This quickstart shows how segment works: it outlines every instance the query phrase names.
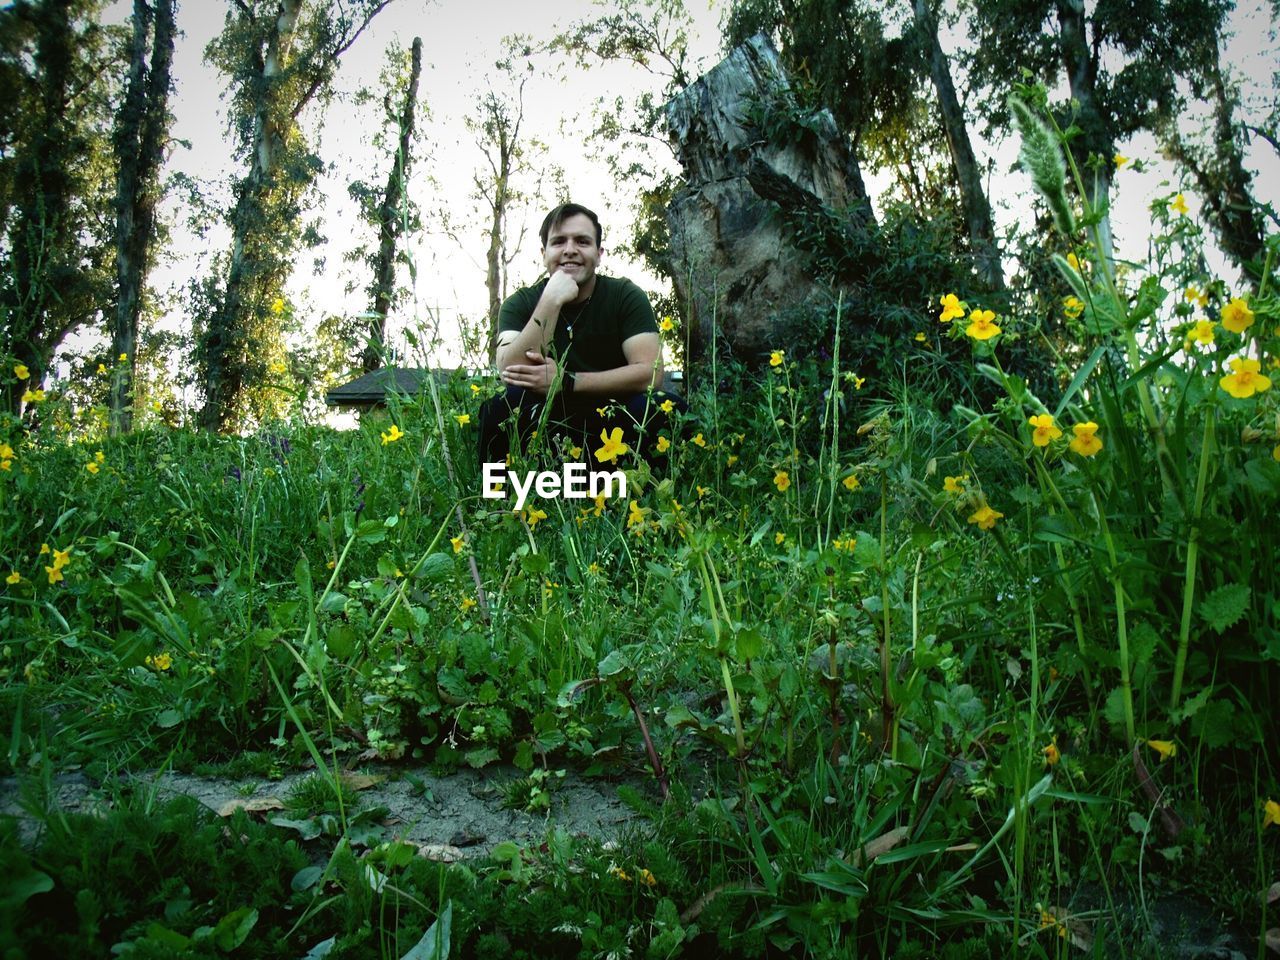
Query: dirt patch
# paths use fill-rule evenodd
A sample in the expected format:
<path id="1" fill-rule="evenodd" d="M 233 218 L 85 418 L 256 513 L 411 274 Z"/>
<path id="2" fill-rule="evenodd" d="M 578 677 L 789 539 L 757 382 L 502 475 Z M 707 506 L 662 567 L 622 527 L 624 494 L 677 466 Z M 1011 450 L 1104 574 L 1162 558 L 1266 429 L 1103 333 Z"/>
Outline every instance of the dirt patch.
<path id="1" fill-rule="evenodd" d="M 556 825 L 576 836 L 590 836 L 603 842 L 615 838 L 635 815 L 618 797 L 619 780 L 589 779 L 568 771 L 554 783 L 545 812 L 506 808 L 506 786 L 526 775 L 514 767 L 492 766 L 479 771 L 463 770 L 439 777 L 428 770 L 399 767 L 366 771 L 374 782 L 355 792 L 359 809 L 384 806 L 389 812 L 380 822 L 385 828 L 385 839 L 404 839 L 419 845 L 456 848 L 460 856 L 471 858 L 487 855 L 496 844 L 509 840 L 523 846 L 541 843 Z M 109 809 L 120 787 L 153 789 L 160 800 L 179 795 L 191 796 L 212 811 L 222 812 L 235 803 L 248 804 L 266 818 L 277 816 L 294 818 L 298 815 L 273 807 L 273 799 L 283 804 L 298 783 L 312 774 L 294 773 L 279 779 L 201 777 L 187 774 L 143 772 L 122 777 L 114 783 L 95 784 L 81 773 L 60 774 L 52 778 L 47 809 L 86 813 Z M 15 777 L 0 779 L 0 815 L 16 816 L 24 844 L 37 832 L 40 820 L 24 808 L 20 784 Z M 648 793 L 649 784 L 631 784 Z M 25 790 L 28 798 L 35 795 L 29 783 Z"/>

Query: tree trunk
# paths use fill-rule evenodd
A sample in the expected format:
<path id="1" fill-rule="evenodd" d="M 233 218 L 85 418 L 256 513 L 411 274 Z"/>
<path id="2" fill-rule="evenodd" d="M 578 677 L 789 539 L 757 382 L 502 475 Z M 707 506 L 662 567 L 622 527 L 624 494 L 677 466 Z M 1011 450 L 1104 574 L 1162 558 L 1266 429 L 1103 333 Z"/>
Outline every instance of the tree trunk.
<path id="1" fill-rule="evenodd" d="M 502 276 L 506 209 L 508 202 L 507 186 L 510 174 L 510 153 L 504 130 L 500 138 L 499 149 L 500 153 L 499 172 L 494 185 L 494 198 L 491 206 L 492 218 L 489 234 L 489 246 L 487 252 L 486 286 L 488 293 L 489 361 L 495 363 L 499 317 L 503 296 Z"/>
<path id="2" fill-rule="evenodd" d="M 175 0 L 158 0 L 154 12 L 155 21 L 149 69 L 146 62 L 146 43 L 153 12 L 145 0 L 134 0 L 133 33 L 127 89 L 118 114 L 116 134 L 117 181 L 116 200 L 116 262 L 117 299 L 112 320 L 112 356 L 127 358 L 115 365 L 109 400 L 111 434 L 130 431 L 132 423 L 133 387 L 140 308 L 154 225 L 158 175 L 167 124 L 167 106 L 174 41 Z"/>
<path id="3" fill-rule="evenodd" d="M 1096 94 L 1097 60 L 1095 51 L 1091 51 L 1086 33 L 1086 20 L 1082 0 L 1057 0 L 1057 11 L 1060 30 L 1059 47 L 1071 94 L 1080 107 L 1076 122 L 1083 134 L 1071 142 L 1071 150 L 1083 180 L 1086 199 L 1094 211 L 1103 213 L 1097 228 L 1104 258 L 1109 262 L 1114 254 L 1109 213 L 1109 194 L 1113 171 L 1112 161 L 1114 145 L 1109 125 Z M 1087 164 L 1090 154 L 1097 154 L 1103 160 L 1094 171 Z"/>
<path id="4" fill-rule="evenodd" d="M 72 66 L 74 41 L 68 0 L 49 0 L 38 13 L 35 61 L 40 81 L 39 99 L 42 121 L 29 149 L 15 157 L 14 193 L 17 198 L 10 263 L 13 274 L 11 302 L 4 304 L 6 314 L 4 348 L 30 370 L 30 379 L 6 388 L 9 411 L 19 417 L 23 411 L 22 393 L 41 382 L 61 336 L 51 328 L 50 307 L 64 255 L 75 251 L 60 249 L 70 239 L 66 237 L 72 186 L 64 150 L 67 128 L 64 113 Z"/>
<path id="5" fill-rule="evenodd" d="M 927 0 L 913 0 L 915 24 L 927 46 L 931 78 L 937 93 L 949 150 L 960 191 L 962 210 L 979 276 L 993 290 L 1003 289 L 1004 283 L 1000 256 L 996 241 L 990 205 L 982 184 L 981 175 L 968 134 L 963 111 L 954 88 L 947 59 L 939 42 L 936 23 Z"/>
<path id="6" fill-rule="evenodd" d="M 363 369 L 369 373 L 381 366 L 385 357 L 386 319 L 394 295 L 395 275 L 395 246 L 403 228 L 402 213 L 411 162 L 411 143 L 421 70 L 422 42 L 421 37 L 415 37 L 412 44 L 410 80 L 399 120 L 399 142 L 396 160 L 389 177 L 380 212 L 380 245 L 375 270 L 374 293 L 369 341 L 363 356 Z"/>
<path id="7" fill-rule="evenodd" d="M 256 91 L 250 172 L 238 188 L 236 207 L 232 218 L 233 242 L 224 297 L 210 320 L 205 339 L 204 405 L 198 421 L 205 430 L 226 430 L 232 422 L 234 404 L 243 386 L 250 345 L 247 341 L 246 293 L 260 274 L 262 265 L 248 260 L 245 250 L 252 245 L 254 231 L 263 225 L 265 208 L 276 171 L 276 157 L 284 141 L 282 122 L 291 119 L 277 97 L 277 81 L 284 68 L 284 58 L 294 38 L 304 0 L 281 0 L 279 12 L 265 40 L 265 55 L 260 45 L 253 46 L 248 53 Z"/>

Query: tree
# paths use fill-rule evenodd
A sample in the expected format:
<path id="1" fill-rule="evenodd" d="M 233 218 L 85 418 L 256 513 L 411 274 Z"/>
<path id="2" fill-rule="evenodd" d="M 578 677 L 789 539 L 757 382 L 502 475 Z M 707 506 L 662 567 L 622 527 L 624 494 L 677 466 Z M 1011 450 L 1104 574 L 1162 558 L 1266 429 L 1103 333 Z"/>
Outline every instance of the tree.
<path id="1" fill-rule="evenodd" d="M 927 58 L 929 74 L 937 94 L 938 105 L 955 176 L 959 189 L 961 205 L 969 240 L 979 274 L 987 285 L 994 289 L 1003 288 L 1003 276 L 990 206 L 968 133 L 966 120 L 952 81 L 949 63 L 938 38 L 937 22 L 928 0 L 913 0 L 912 8 L 915 28 Z"/>
<path id="2" fill-rule="evenodd" d="M 369 336 L 362 358 L 363 369 L 368 372 L 381 366 L 385 357 L 386 319 L 395 295 L 396 244 L 410 219 L 406 208 L 408 180 L 412 157 L 411 147 L 414 128 L 422 59 L 422 42 L 420 37 L 415 37 L 412 44 L 408 77 L 404 83 L 404 96 L 398 115 L 393 111 L 390 91 L 383 100 L 386 114 L 396 120 L 398 134 L 396 154 L 376 217 L 379 230 L 379 249 L 374 261 L 374 276 L 370 291 L 372 299 Z"/>
<path id="3" fill-rule="evenodd" d="M 154 6 L 144 0 L 134 0 L 128 76 L 125 92 L 116 117 L 114 144 L 116 167 L 116 303 L 111 318 L 111 356 L 127 358 L 115 364 L 109 400 L 111 433 L 128 432 L 132 427 L 134 358 L 137 346 L 140 313 L 155 224 L 155 207 L 159 190 L 158 175 L 168 128 L 167 102 L 171 84 L 170 71 L 174 47 L 175 0 L 156 0 Z M 147 55 L 149 34 L 151 38 L 149 62 Z"/>
<path id="4" fill-rule="evenodd" d="M 485 158 L 487 169 L 473 176 L 477 196 L 487 209 L 488 218 L 485 285 L 488 293 L 487 329 L 488 361 L 494 362 L 497 342 L 499 310 L 507 292 L 507 269 L 518 251 L 519 240 L 509 252 L 508 216 L 513 203 L 521 198 L 513 179 L 518 173 L 527 172 L 526 147 L 521 138 L 521 125 L 524 114 L 523 92 L 527 78 L 527 74 L 515 82 L 512 96 L 502 97 L 490 86 L 478 100 L 479 119 L 467 118 L 466 124 L 475 136 Z M 511 61 L 508 57 L 497 65 L 514 81 Z"/>
<path id="5" fill-rule="evenodd" d="M 100 319 L 103 304 L 109 302 L 112 253 L 110 218 L 112 187 L 109 132 L 111 92 L 119 87 L 119 65 L 111 34 L 98 23 L 101 0 L 44 0 L 16 3 L 0 10 L 0 74 L 6 94 L 0 107 L 0 336 L 0 351 L 30 369 L 30 380 L 4 389 L 6 409 L 20 415 L 24 390 L 41 382 L 59 345 L 72 331 Z"/>
<path id="6" fill-rule="evenodd" d="M 1244 145 L 1247 125 L 1235 118 L 1240 105 L 1238 91 L 1225 75 L 1221 59 L 1221 40 L 1216 34 L 1204 36 L 1197 45 L 1198 68 L 1191 80 L 1194 95 L 1212 106 L 1208 148 L 1198 146 L 1180 132 L 1176 116 L 1165 116 L 1156 132 L 1166 154 L 1191 175 L 1203 200 L 1205 210 L 1221 247 L 1246 276 L 1260 280 L 1264 258 L 1263 224 L 1259 206 L 1253 194 L 1251 175 L 1244 166 Z"/>
<path id="7" fill-rule="evenodd" d="M 1070 149 L 1083 175 L 1085 198 L 1101 216 L 1096 228 L 1106 256 L 1112 248 L 1108 208 L 1116 142 L 1142 130 L 1154 130 L 1182 111 L 1176 81 L 1194 70 L 1194 49 L 1205 35 L 1218 36 L 1227 5 L 1219 0 L 1101 0 L 1087 11 L 1082 0 L 973 0 L 977 39 L 971 65 L 974 78 L 989 92 L 983 111 L 991 123 L 1007 123 L 1005 100 L 1026 69 L 1052 91 L 1065 76 L 1072 99 L 1055 105 L 1061 127 L 1073 127 Z"/>
<path id="8" fill-rule="evenodd" d="M 231 118 L 240 156 L 247 161 L 248 171 L 234 186 L 235 205 L 230 215 L 232 243 L 221 293 L 201 334 L 196 356 L 204 402 L 198 419 L 204 429 L 227 430 L 259 413 L 246 404 L 245 387 L 263 375 L 272 355 L 281 352 L 280 325 L 283 286 L 302 235 L 300 220 L 303 200 L 322 164 L 308 149 L 298 119 L 313 99 L 326 97 L 341 57 L 390 0 L 359 0 L 349 6 L 336 0 L 324 5 L 305 5 L 303 0 L 235 0 L 223 32 L 205 54 L 227 77 L 232 91 Z"/>

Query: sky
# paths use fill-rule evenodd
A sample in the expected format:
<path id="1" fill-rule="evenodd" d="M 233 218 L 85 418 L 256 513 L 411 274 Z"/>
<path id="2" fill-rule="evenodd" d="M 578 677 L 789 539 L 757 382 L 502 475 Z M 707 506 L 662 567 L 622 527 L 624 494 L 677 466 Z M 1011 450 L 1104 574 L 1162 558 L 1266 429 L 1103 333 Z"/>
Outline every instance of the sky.
<path id="1" fill-rule="evenodd" d="M 405 364 L 455 365 L 462 359 L 454 332 L 461 316 L 476 323 L 486 312 L 483 227 L 474 214 L 471 177 L 485 162 L 463 120 L 475 111 L 475 99 L 493 79 L 502 36 L 522 32 L 540 40 L 605 8 L 580 0 L 549 5 L 503 0 L 395 0 L 376 17 L 343 59 L 335 84 L 336 96 L 323 115 L 313 106 L 303 120 L 316 152 L 333 166 L 318 182 L 318 216 L 328 241 L 320 250 L 301 253 L 288 292 L 294 310 L 308 323 L 339 311 L 353 316 L 367 309 L 367 266 L 344 262 L 344 253 L 374 237 L 348 197 L 347 184 L 355 177 L 385 183 L 388 160 L 369 144 L 382 106 L 376 101 L 357 104 L 354 93 L 362 87 L 376 88 L 386 49 L 395 41 L 407 49 L 416 35 L 425 43 L 420 94 L 427 113 L 420 115 L 410 190 L 424 212 L 446 208 L 461 229 L 451 240 L 432 217 L 408 250 L 418 268 L 412 298 L 390 322 L 393 339 L 405 324 L 437 326 L 444 340 L 430 357 L 414 356 L 406 346 Z M 555 72 L 539 59 L 524 89 L 524 131 L 546 142 L 548 159 L 563 169 L 574 200 L 598 211 L 606 228 L 604 272 L 623 274 L 656 291 L 657 281 L 636 264 L 609 255 L 609 237 L 629 234 L 631 197 L 625 185 L 617 185 L 583 142 L 597 99 L 660 89 L 661 80 L 632 65 L 570 64 Z M 230 177 L 243 174 L 227 133 L 223 79 L 202 61 L 206 45 L 222 28 L 228 4 L 214 0 L 184 0 L 178 12 L 180 35 L 174 57 L 173 135 L 178 142 L 167 161 L 166 174 L 183 173 L 207 185 L 225 200 Z M 1121 170 L 1112 204 L 1118 255 L 1141 259 L 1146 249 L 1151 198 L 1171 192 L 1174 173 L 1147 136 L 1119 146 L 1127 156 L 1144 161 L 1146 171 Z M 186 212 L 174 193 L 164 210 L 175 226 L 172 242 L 151 282 L 167 296 L 170 324 L 185 325 L 185 283 L 206 272 L 210 253 L 231 245 L 225 227 L 198 239 L 183 226 Z M 1233 16 L 1228 56 L 1249 97 L 1270 89 L 1276 47 L 1267 16 L 1256 3 L 1246 0 Z M 992 162 L 989 184 L 998 229 L 1026 217 L 1032 191 L 1028 177 L 1009 173 L 1019 147 L 1013 137 L 991 144 L 971 129 L 980 163 Z M 691 16 L 690 51 L 695 75 L 718 62 L 723 3 L 687 0 Z M 511 270 L 512 287 L 537 280 L 540 269 L 536 227 L 555 197 L 537 197 L 510 222 L 527 237 Z M 1258 199 L 1280 205 L 1280 162 L 1264 143 L 1247 154 Z M 890 182 L 889 175 L 867 175 L 873 207 Z M 949 55 L 966 39 L 961 30 L 943 34 L 942 42 Z M 110 18 L 123 23 L 132 4 L 117 1 Z M 1226 279 L 1235 279 L 1220 258 L 1211 261 Z M 1187 191 L 1193 214 L 1199 210 L 1199 198 Z M 905 5 L 888 4 L 886 13 L 905 10 Z"/>

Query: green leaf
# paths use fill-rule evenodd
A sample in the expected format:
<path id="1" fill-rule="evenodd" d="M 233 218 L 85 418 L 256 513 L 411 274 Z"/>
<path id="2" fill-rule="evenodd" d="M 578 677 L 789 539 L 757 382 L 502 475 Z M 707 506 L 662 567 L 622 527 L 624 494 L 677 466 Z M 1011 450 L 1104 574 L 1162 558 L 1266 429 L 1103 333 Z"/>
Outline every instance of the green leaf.
<path id="1" fill-rule="evenodd" d="M 291 881 L 291 888 L 297 892 L 303 892 L 314 886 L 323 875 L 324 869 L 319 866 L 309 866 L 297 871 Z"/>
<path id="2" fill-rule="evenodd" d="M 759 658 L 765 647 L 765 638 L 755 627 L 739 630 L 736 636 L 736 649 L 738 659 L 745 661 Z"/>
<path id="3" fill-rule="evenodd" d="M 386 537 L 387 529 L 381 521 L 369 519 L 361 522 L 355 531 L 356 541 L 364 543 L 379 543 Z"/>
<path id="4" fill-rule="evenodd" d="M 479 769 L 499 759 L 497 749 L 487 747 L 470 750 L 465 753 L 465 759 L 469 766 L 475 769 Z"/>
<path id="5" fill-rule="evenodd" d="M 1053 413 L 1055 421 L 1059 419 L 1067 405 L 1081 388 L 1110 345 L 1104 344 L 1097 347 L 1075 374 Z"/>
<path id="6" fill-rule="evenodd" d="M 597 669 L 598 675 L 602 678 L 608 678 L 634 669 L 629 657 L 620 649 L 612 652 L 599 662 Z"/>
<path id="7" fill-rule="evenodd" d="M 400 960 L 448 960 L 451 941 L 452 900 L 446 903 L 444 909 L 423 935 L 422 939 Z"/>
<path id="8" fill-rule="evenodd" d="M 171 728 L 182 722 L 182 715 L 176 710 L 171 708 L 163 711 L 157 716 L 156 723 L 160 728 L 165 729 Z"/>
<path id="9" fill-rule="evenodd" d="M 436 552 L 427 556 L 418 567 L 417 576 L 432 582 L 438 582 L 447 578 L 454 571 L 454 561 L 451 555 L 441 552 Z"/>
<path id="10" fill-rule="evenodd" d="M 1240 620 L 1247 612 L 1251 591 L 1248 586 L 1240 584 L 1228 584 L 1218 588 L 1204 597 L 1199 606 L 1199 614 L 1216 633 L 1220 634 Z"/>
<path id="11" fill-rule="evenodd" d="M 228 914 L 219 921 L 213 932 L 214 943 L 224 952 L 230 952 L 242 945 L 258 921 L 258 910 L 247 907 L 243 907 Z"/>
<path id="12" fill-rule="evenodd" d="M 393 556 L 389 553 L 385 553 L 378 558 L 377 565 L 377 571 L 380 576 L 391 578 L 395 577 L 399 568 Z"/>

